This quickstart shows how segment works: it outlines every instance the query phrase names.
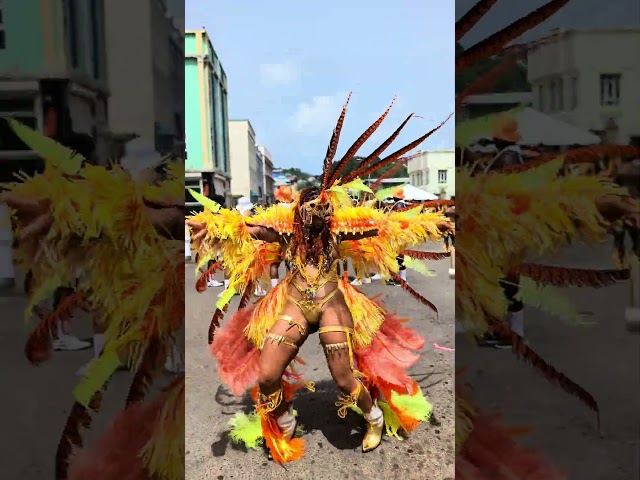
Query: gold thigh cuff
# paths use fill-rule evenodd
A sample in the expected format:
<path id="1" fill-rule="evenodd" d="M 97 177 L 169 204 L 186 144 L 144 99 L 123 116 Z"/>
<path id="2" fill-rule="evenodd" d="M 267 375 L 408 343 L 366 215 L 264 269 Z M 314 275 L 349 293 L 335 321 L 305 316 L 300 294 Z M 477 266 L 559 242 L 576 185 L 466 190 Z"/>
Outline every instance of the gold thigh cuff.
<path id="1" fill-rule="evenodd" d="M 349 349 L 349 343 L 347 342 L 343 342 L 341 343 L 327 344 L 323 345 L 324 352 L 328 354 L 334 352 L 345 349 Z"/>
<path id="2" fill-rule="evenodd" d="M 287 331 L 294 327 L 296 327 L 302 337 L 304 337 L 306 333 L 306 329 L 298 322 L 294 320 L 291 316 L 287 315 L 280 315 L 278 319 L 287 323 L 288 323 L 289 327 Z"/>
<path id="3" fill-rule="evenodd" d="M 298 349 L 298 345 L 290 339 L 281 335 L 270 333 L 265 337 L 262 347 L 263 348 L 267 341 L 272 341 L 270 342 L 281 344 L 285 344 L 294 348 Z"/>
<path id="4" fill-rule="evenodd" d="M 364 377 L 364 374 L 356 369 L 354 364 L 353 341 L 352 343 L 353 330 L 352 328 L 339 326 L 328 326 L 322 327 L 318 330 L 319 335 L 323 333 L 336 332 L 345 333 L 348 341 L 334 344 L 327 344 L 323 345 L 326 354 L 333 352 L 346 347 L 348 350 L 350 367 L 357 379 Z"/>

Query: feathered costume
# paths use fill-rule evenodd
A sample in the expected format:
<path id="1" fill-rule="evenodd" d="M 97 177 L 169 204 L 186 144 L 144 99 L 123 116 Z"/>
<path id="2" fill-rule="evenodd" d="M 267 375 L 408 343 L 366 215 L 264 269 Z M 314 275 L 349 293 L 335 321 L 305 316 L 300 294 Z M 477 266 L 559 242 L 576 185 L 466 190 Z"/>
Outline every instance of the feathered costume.
<path id="1" fill-rule="evenodd" d="M 35 309 L 41 319 L 27 340 L 25 351 L 31 363 L 38 364 L 49 357 L 51 349 L 50 333 L 58 321 L 69 319 L 78 308 L 85 307 L 100 314 L 106 328 L 104 349 L 73 393 L 75 401 L 61 437 L 56 456 L 56 479 L 108 479 L 145 478 L 180 479 L 184 469 L 184 376 L 180 376 L 163 393 L 151 402 L 144 401 L 148 388 L 162 371 L 174 333 L 178 331 L 184 319 L 184 264 L 182 239 L 170 240 L 160 235 L 146 216 L 146 202 L 182 204 L 184 183 L 182 168 L 175 164 L 169 167 L 168 178 L 157 186 L 137 183 L 117 165 L 110 172 L 106 168 L 84 164 L 81 156 L 17 122 L 9 121 L 10 125 L 21 140 L 46 161 L 45 172 L 29 178 L 23 175 L 20 182 L 2 186 L 14 196 L 34 205 L 46 203 L 44 219 L 50 218 L 50 226 L 40 234 L 20 241 L 15 252 L 17 262 L 33 274 L 25 318 L 30 319 Z M 92 422 L 89 410 L 98 411 L 102 395 L 113 373 L 124 366 L 135 373 L 124 410 L 116 417 L 94 448 L 82 449 L 81 427 L 88 428 Z M 50 297 L 57 287 L 66 285 L 81 270 L 76 291 L 53 312 L 44 312 L 38 305 Z M 18 209 L 18 220 L 30 206 Z"/>
<path id="2" fill-rule="evenodd" d="M 293 207 L 281 204 L 258 210 L 250 219 L 235 211 L 223 209 L 209 200 L 192 192 L 202 203 L 204 211 L 191 217 L 192 223 L 206 224 L 206 237 L 195 245 L 203 264 L 216 257 L 230 276 L 230 284 L 217 303 L 209 334 L 210 348 L 217 361 L 220 377 L 236 396 L 250 390 L 258 402 L 258 362 L 264 342 L 287 302 L 287 293 L 296 273 L 291 273 L 254 305 L 247 305 L 252 286 L 269 273 L 269 265 L 283 261 L 282 243 L 268 243 L 250 238 L 245 225 L 267 227 L 286 239 L 294 232 L 294 214 L 298 200 Z M 332 171 L 332 163 L 346 111 L 345 104 L 327 151 L 320 199 L 330 204 L 332 213 L 330 230 L 333 237 L 377 231 L 375 236 L 339 243 L 339 259 L 350 258 L 357 272 L 379 272 L 383 278 L 396 277 L 398 270 L 397 255 L 406 249 L 442 237 L 438 224 L 448 220 L 442 215 L 425 211 L 422 207 L 388 214 L 369 206 L 353 206 L 347 190 L 371 192 L 359 179 L 390 163 L 403 161 L 402 156 L 425 140 L 437 128 L 380 161 L 377 157 L 394 141 L 410 117 L 351 174 L 341 177 L 344 167 L 387 116 L 389 109 L 358 139 Z M 337 281 L 353 320 L 353 331 L 347 342 L 353 370 L 383 411 L 387 434 L 394 436 L 400 431 L 409 432 L 430 416 L 431 408 L 416 382 L 405 371 L 417 362 L 424 340 L 405 325 L 406 321 L 386 312 L 380 303 L 370 299 L 350 284 L 346 277 Z M 273 417 L 265 413 L 259 401 L 256 413 L 246 416 L 238 414 L 231 423 L 231 437 L 253 448 L 264 440 L 274 461 L 284 463 L 299 459 L 304 454 L 304 441 L 300 438 L 285 438 Z M 313 389 L 295 368 L 295 363 L 304 363 L 297 357 L 282 377 L 284 401 L 290 402 L 295 391 L 304 386 Z M 232 296 L 237 293 L 242 296 L 239 309 L 224 326 L 215 332 Z M 402 281 L 405 290 L 435 311 L 435 306 Z M 339 415 L 345 415 L 348 407 L 355 409 L 355 400 L 340 403 Z"/>
<path id="3" fill-rule="evenodd" d="M 629 277 L 629 270 L 593 270 L 555 267 L 526 263 L 531 256 L 547 256 L 578 240 L 605 241 L 608 227 L 595 203 L 606 195 L 626 196 L 626 191 L 607 179 L 562 175 L 565 164 L 594 161 L 601 155 L 629 154 L 638 148 L 618 146 L 597 146 L 574 150 L 559 156 L 555 153 L 545 154 L 525 164 L 479 174 L 464 164 L 456 173 L 457 207 L 457 252 L 456 315 L 469 332 L 482 335 L 490 328 L 510 336 L 514 352 L 566 391 L 578 397 L 599 415 L 599 407 L 592 395 L 546 362 L 503 322 L 509 305 L 501 284 L 508 272 L 520 277 L 517 299 L 526 305 L 531 305 L 557 316 L 574 321 L 582 319 L 557 288 L 571 286 L 601 287 Z M 508 431 L 475 411 L 462 388 L 456 388 L 456 478 L 486 478 L 491 480 L 566 478 L 564 474 L 545 464 L 542 457 L 513 444 Z M 456 57 L 457 74 L 497 54 L 503 54 L 503 60 L 457 95 L 456 106 L 460 107 L 469 95 L 488 91 L 504 72 L 515 65 L 519 55 L 537 46 L 532 44 L 505 46 L 530 29 L 541 23 L 567 4 L 569 0 L 553 0 L 463 52 Z M 456 125 L 456 142 L 462 153 L 473 137 L 489 132 L 503 116 L 493 115 Z M 456 22 L 456 41 L 460 41 L 495 4 L 497 0 L 480 0 Z"/>

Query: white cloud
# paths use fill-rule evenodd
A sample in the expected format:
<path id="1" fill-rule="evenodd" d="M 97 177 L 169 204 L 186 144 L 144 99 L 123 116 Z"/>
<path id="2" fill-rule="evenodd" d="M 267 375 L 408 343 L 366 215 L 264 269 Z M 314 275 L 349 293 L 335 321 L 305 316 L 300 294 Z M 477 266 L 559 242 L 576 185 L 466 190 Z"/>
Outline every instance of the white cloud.
<path id="1" fill-rule="evenodd" d="M 289 85 L 297 81 L 299 77 L 299 71 L 296 65 L 289 61 L 281 63 L 264 64 L 260 65 L 260 76 L 263 84 L 270 87 L 283 86 Z"/>
<path id="2" fill-rule="evenodd" d="M 309 136 L 322 135 L 326 135 L 332 131 L 339 116 L 347 96 L 341 93 L 330 96 L 315 96 L 308 102 L 302 102 L 297 105 L 296 110 L 289 120 L 292 130 Z"/>

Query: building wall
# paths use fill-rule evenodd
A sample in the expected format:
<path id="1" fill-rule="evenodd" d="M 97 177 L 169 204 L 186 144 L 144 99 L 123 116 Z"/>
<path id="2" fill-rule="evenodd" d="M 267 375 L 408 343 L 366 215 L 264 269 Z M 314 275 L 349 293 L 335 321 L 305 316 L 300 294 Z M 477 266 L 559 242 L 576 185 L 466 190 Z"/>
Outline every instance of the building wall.
<path id="1" fill-rule="evenodd" d="M 226 74 L 205 30 L 186 31 L 185 38 L 185 123 L 187 149 L 187 170 L 213 172 L 219 181 L 216 187 L 216 193 L 224 194 L 218 190 L 224 188 L 229 193 L 230 157 L 230 150 L 228 116 L 227 79 Z"/>
<path id="2" fill-rule="evenodd" d="M 435 195 L 443 195 L 443 198 L 450 198 L 455 195 L 455 151 L 437 151 L 425 152 L 409 161 L 407 167 L 411 185 L 415 186 Z"/>
<path id="3" fill-rule="evenodd" d="M 229 122 L 229 137 L 230 153 L 231 175 L 231 192 L 233 196 L 244 196 L 253 198 L 255 200 L 261 184 L 258 174 L 258 153 L 255 141 L 255 133 L 249 121 L 247 120 L 233 120 Z"/>
<path id="4" fill-rule="evenodd" d="M 640 82 L 640 28 L 592 29 L 556 31 L 547 40 L 547 44 L 529 53 L 528 60 L 528 75 L 533 88 L 535 107 L 548 114 L 554 115 L 572 124 L 602 134 L 611 118 L 620 128 L 609 141 L 625 143 L 633 137 L 640 137 L 640 119 L 637 113 L 640 109 L 640 97 L 635 93 Z M 620 75 L 620 93 L 617 104 L 609 105 L 601 103 L 601 75 Z"/>
<path id="5" fill-rule="evenodd" d="M 110 54 L 108 58 L 108 73 L 111 96 L 109 104 L 109 116 L 111 128 L 114 134 L 121 135 L 133 133 L 150 140 L 154 139 L 154 93 L 153 70 L 151 57 L 152 47 L 151 24 L 151 0 L 142 0 L 135 2 L 124 0 L 107 0 L 106 5 L 106 18 L 107 44 Z M 136 32 L 134 37 L 122 34 L 122 32 Z"/>
<path id="6" fill-rule="evenodd" d="M 72 120 L 71 128 L 76 132 L 90 134 L 95 138 L 97 158 L 105 160 L 108 150 L 108 115 L 106 104 L 109 93 L 107 87 L 107 64 L 105 38 L 105 13 L 103 0 L 26 0 L 0 3 L 3 21 L 0 28 L 5 34 L 5 47 L 0 49 L 0 114 L 11 113 L 7 108 L 13 97 L 33 103 L 33 111 L 29 116 L 37 120 L 32 126 L 40 130 L 44 127 L 43 102 L 69 109 Z M 61 82 L 55 95 L 46 89 L 41 82 L 51 84 L 53 78 Z M 4 151 L 2 155 L 8 158 L 16 157 L 13 153 Z M 61 100 L 61 105 L 52 100 L 54 96 Z"/>
<path id="7" fill-rule="evenodd" d="M 263 146 L 259 146 L 258 149 L 262 154 L 264 162 L 264 168 L 263 187 L 265 200 L 268 204 L 274 201 L 274 194 L 275 186 L 274 173 L 274 169 L 273 162 L 271 154 L 267 148 Z"/>

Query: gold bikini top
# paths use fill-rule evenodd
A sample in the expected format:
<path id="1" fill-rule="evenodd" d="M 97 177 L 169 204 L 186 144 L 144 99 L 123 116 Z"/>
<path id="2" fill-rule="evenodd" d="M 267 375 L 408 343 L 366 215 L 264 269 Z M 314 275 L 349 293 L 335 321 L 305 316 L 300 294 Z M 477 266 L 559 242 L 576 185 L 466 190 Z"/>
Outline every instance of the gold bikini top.
<path id="1" fill-rule="evenodd" d="M 298 259 L 296 259 L 295 269 L 292 283 L 300 293 L 306 296 L 315 297 L 318 291 L 328 283 L 331 282 L 337 283 L 339 279 L 337 268 L 340 259 L 334 259 L 328 269 L 322 267 L 322 262 L 321 260 L 317 275 L 312 277 L 308 275 Z M 299 286 L 295 279 L 298 274 L 305 282 L 307 286 L 303 288 Z"/>

